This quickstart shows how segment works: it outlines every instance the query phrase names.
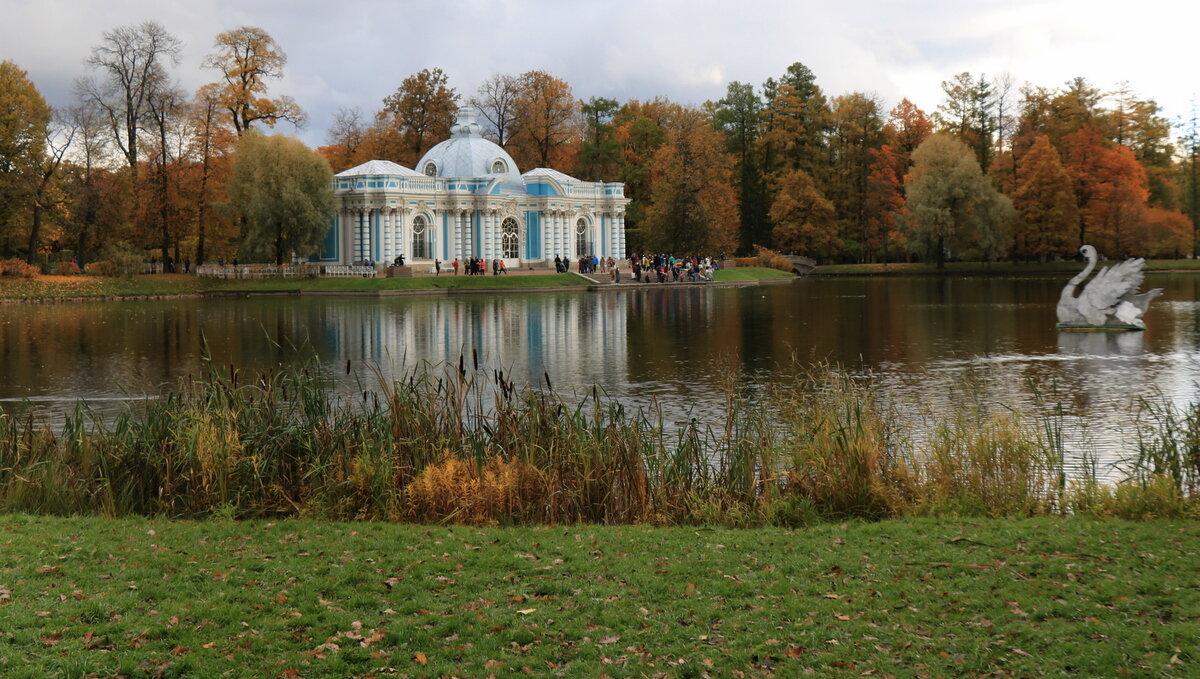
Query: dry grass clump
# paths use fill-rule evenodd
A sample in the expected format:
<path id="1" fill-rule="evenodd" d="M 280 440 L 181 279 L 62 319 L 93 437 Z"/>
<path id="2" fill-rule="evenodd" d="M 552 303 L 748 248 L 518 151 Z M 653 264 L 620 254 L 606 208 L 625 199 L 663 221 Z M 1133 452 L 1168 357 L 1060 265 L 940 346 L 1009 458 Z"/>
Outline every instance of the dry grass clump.
<path id="1" fill-rule="evenodd" d="M 542 472 L 525 462 L 512 458 L 490 458 L 481 465 L 447 454 L 442 460 L 425 468 L 407 488 L 407 516 L 425 521 L 471 524 L 526 523 L 538 521 L 550 501 Z"/>

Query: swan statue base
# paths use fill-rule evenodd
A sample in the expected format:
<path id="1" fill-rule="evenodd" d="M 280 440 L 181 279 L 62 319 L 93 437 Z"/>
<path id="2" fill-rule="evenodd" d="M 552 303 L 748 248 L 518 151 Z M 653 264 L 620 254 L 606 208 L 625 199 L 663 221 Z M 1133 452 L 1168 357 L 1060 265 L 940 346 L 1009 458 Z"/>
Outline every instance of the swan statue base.
<path id="1" fill-rule="evenodd" d="M 1100 270 L 1077 296 L 1076 289 L 1087 281 L 1097 263 L 1098 253 L 1092 245 L 1082 245 L 1078 251 L 1087 259 L 1087 266 L 1063 287 L 1057 307 L 1058 330 L 1079 332 L 1102 331 L 1136 331 L 1146 329 L 1142 317 L 1151 301 L 1162 293 L 1161 287 L 1143 293 L 1136 293 L 1142 282 L 1145 263 L 1141 258 L 1129 259 Z"/>

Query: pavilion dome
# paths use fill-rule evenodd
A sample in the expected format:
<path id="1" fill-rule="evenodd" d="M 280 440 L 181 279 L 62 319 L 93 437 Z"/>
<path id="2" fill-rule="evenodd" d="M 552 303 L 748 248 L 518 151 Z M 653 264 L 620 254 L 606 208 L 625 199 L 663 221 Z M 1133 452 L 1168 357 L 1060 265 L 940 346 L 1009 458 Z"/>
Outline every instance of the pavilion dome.
<path id="1" fill-rule="evenodd" d="M 451 137 L 431 148 L 416 165 L 416 171 L 422 175 L 451 178 L 472 178 L 491 177 L 499 181 L 501 191 L 508 193 L 525 193 L 524 182 L 514 160 L 503 148 L 482 137 L 482 129 L 476 120 L 475 110 L 470 106 L 459 109 L 456 122 L 451 128 Z"/>

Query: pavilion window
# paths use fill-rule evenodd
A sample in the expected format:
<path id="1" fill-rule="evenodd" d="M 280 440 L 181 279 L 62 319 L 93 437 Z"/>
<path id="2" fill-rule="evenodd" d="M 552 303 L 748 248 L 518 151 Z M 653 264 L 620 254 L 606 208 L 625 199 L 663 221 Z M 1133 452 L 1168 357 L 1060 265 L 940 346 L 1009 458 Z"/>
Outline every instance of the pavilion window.
<path id="1" fill-rule="evenodd" d="M 430 258 L 430 244 L 427 229 L 428 224 L 424 216 L 417 215 L 413 220 L 412 233 L 412 240 L 411 255 L 413 259 L 426 259 Z"/>

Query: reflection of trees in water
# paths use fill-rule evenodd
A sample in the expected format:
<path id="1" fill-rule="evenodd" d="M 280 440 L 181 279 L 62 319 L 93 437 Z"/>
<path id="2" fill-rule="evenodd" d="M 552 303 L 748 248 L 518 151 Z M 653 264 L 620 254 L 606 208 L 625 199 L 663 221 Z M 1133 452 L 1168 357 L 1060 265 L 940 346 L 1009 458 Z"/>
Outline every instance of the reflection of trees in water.
<path id="1" fill-rule="evenodd" d="M 0 310 L 0 398 L 97 396 L 152 391 L 163 383 L 203 369 L 201 336 L 206 338 L 214 363 L 237 366 L 244 374 L 314 353 L 346 387 L 367 374 L 361 367 L 375 366 L 394 377 L 423 362 L 456 364 L 462 354 L 470 365 L 473 352 L 484 367 L 502 369 L 519 382 L 541 385 L 547 372 L 558 392 L 587 391 L 593 384 L 632 407 L 660 404 L 668 421 L 721 417 L 718 385 L 729 372 L 734 379 L 773 378 L 775 367 L 796 357 L 805 362 L 825 361 L 875 373 L 885 388 L 913 409 L 953 409 L 964 393 L 954 385 L 969 373 L 978 383 L 978 398 L 1022 408 L 1032 405 L 1031 384 L 1054 395 L 1072 422 L 1113 440 L 1128 415 L 1131 393 L 1150 395 L 1159 389 L 1174 400 L 1192 398 L 1200 369 L 1190 360 L 1200 328 L 1194 300 L 1200 295 L 1200 276 L 1159 277 L 1147 283 L 1168 290 L 1148 313 L 1146 333 L 1060 335 L 1054 328 L 1054 306 L 1063 281 L 1057 279 L 919 278 L 804 279 L 789 285 L 734 289 L 670 286 L 595 294 L 582 293 L 380 298 L 265 298 L 52 305 L 10 305 Z M 347 360 L 361 368 L 352 377 L 344 374 Z"/>

